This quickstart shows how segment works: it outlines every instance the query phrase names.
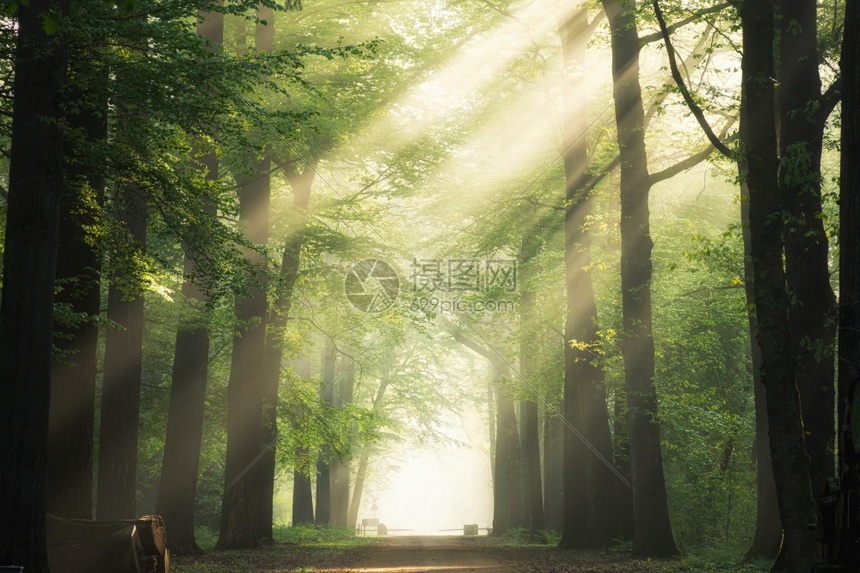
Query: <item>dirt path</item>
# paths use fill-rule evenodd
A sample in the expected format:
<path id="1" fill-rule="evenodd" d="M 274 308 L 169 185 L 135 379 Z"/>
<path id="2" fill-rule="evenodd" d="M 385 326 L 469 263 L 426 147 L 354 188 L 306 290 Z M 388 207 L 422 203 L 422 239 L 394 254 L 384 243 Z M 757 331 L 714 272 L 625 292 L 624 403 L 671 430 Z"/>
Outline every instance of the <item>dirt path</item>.
<path id="1" fill-rule="evenodd" d="M 175 558 L 171 563 L 171 573 L 548 573 L 667 573 L 707 571 L 738 571 L 736 567 L 701 567 L 676 560 L 638 560 L 618 553 L 563 551 L 546 546 L 510 547 L 498 538 L 451 536 L 390 536 L 363 540 L 359 538 L 348 544 L 318 544 L 300 545 L 280 543 L 254 551 L 213 551 L 198 557 Z M 749 572 L 767 570 L 743 566 Z"/>
<path id="2" fill-rule="evenodd" d="M 491 551 L 492 548 L 474 538 L 447 536 L 395 536 L 386 538 L 379 538 L 358 561 L 350 566 L 351 571 L 371 573 L 448 573 L 466 572 L 497 573 L 522 570 L 513 566 L 506 552 Z"/>

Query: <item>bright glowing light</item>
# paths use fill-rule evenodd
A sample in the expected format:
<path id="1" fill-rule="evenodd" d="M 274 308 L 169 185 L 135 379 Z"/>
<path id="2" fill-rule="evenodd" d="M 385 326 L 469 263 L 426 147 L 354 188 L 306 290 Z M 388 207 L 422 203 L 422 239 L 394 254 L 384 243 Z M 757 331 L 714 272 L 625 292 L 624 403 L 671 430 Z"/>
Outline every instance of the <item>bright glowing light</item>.
<path id="1" fill-rule="evenodd" d="M 430 450 L 423 450 L 412 445 L 405 445 L 397 452 L 392 454 L 392 461 L 400 467 L 395 473 L 384 477 L 384 485 L 373 489 L 365 499 L 359 519 L 370 516 L 372 504 L 376 503 L 379 521 L 387 526 L 390 534 L 444 534 L 451 535 L 459 532 L 446 530 L 456 529 L 461 533 L 464 524 L 492 525 L 492 489 L 490 463 L 486 448 L 487 429 L 484 421 L 475 414 L 461 421 L 453 416 L 448 418 L 442 432 L 471 446 L 469 447 L 447 446 Z"/>

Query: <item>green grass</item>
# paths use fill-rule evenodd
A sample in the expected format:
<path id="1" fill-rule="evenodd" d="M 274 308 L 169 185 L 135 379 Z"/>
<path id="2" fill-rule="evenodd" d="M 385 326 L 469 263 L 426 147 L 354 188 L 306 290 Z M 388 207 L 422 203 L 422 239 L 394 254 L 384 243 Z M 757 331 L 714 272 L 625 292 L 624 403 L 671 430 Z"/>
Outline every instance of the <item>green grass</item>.
<path id="1" fill-rule="evenodd" d="M 742 559 L 745 548 L 721 549 L 706 547 L 685 548 L 681 562 L 694 571 L 741 571 L 750 573 L 768 571 L 772 563 L 768 560 L 757 560 L 744 563 Z"/>
<path id="2" fill-rule="evenodd" d="M 273 529 L 274 542 L 295 545 L 312 545 L 316 544 L 333 545 L 359 546 L 374 542 L 372 538 L 358 537 L 354 529 L 348 528 L 339 528 L 327 526 L 318 526 L 306 525 L 296 526 L 276 525 Z"/>
<path id="3" fill-rule="evenodd" d="M 542 531 L 534 533 L 527 528 L 514 528 L 502 534 L 501 538 L 506 546 L 511 547 L 528 547 L 532 546 L 547 547 L 556 547 L 561 537 L 560 533 L 552 530 Z"/>

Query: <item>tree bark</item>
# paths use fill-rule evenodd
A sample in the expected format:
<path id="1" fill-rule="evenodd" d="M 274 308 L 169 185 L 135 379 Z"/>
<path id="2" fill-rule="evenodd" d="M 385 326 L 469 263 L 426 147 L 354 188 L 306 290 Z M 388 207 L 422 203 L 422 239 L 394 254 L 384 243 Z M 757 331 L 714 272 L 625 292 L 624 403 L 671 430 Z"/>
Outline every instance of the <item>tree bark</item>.
<path id="1" fill-rule="evenodd" d="M 269 307 L 266 325 L 264 362 L 261 368 L 262 413 L 263 419 L 262 426 L 261 443 L 264 450 L 258 464 L 258 473 L 259 481 L 256 492 L 258 496 L 257 531 L 259 538 L 269 540 L 273 538 L 273 504 L 276 466 L 277 418 L 278 389 L 280 380 L 282 351 L 279 338 L 282 334 L 283 328 L 280 324 L 280 318 L 276 318 L 278 312 Z M 274 22 L 275 14 L 273 8 L 260 4 L 257 10 L 258 23 L 255 28 L 255 45 L 258 51 L 270 53 L 274 50 Z M 270 170 L 271 162 L 267 156 L 260 162 L 258 174 L 262 175 Z M 272 306 L 283 306 L 283 302 L 279 301 Z M 278 325 L 272 325 L 272 320 L 279 321 Z M 267 185 L 270 178 L 266 174 Z"/>
<path id="2" fill-rule="evenodd" d="M 546 528 L 555 531 L 561 531 L 563 527 L 563 477 L 564 427 L 562 419 L 554 412 L 544 410 L 543 435 L 543 453 L 544 515 Z"/>
<path id="3" fill-rule="evenodd" d="M 784 229 L 786 277 L 790 291 L 789 321 L 796 364 L 795 377 L 800 394 L 807 450 L 809 456 L 813 496 L 823 495 L 829 479 L 835 478 L 835 426 L 833 417 L 823 413 L 834 411 L 835 391 L 834 383 L 835 297 L 830 284 L 829 251 L 822 214 L 821 193 L 821 157 L 823 141 L 824 121 L 821 117 L 821 82 L 818 68 L 816 0 L 784 0 L 780 2 L 781 16 L 778 98 L 779 112 L 780 189 L 789 215 Z"/>
<path id="4" fill-rule="evenodd" d="M 369 466 L 370 456 L 371 452 L 369 446 L 365 445 L 359 460 L 351 498 L 349 508 L 348 522 L 347 526 L 354 529 L 357 525 L 358 517 L 364 487 Z M 373 402 L 373 409 L 374 413 L 378 413 L 382 406 L 384 396 L 389 384 L 388 379 L 383 376 Z"/>
<path id="5" fill-rule="evenodd" d="M 503 386 L 505 374 L 508 370 L 508 365 L 496 352 L 479 344 L 457 332 L 452 332 L 455 340 L 487 359 L 491 364 L 493 377 L 492 382 L 496 405 L 495 428 L 495 454 L 492 458 L 493 476 L 493 494 L 494 512 L 492 534 L 497 535 L 525 525 L 522 513 L 522 487 L 520 469 L 520 448 L 514 402 L 512 392 Z"/>
<path id="6" fill-rule="evenodd" d="M 508 366 L 496 358 L 492 360 L 496 383 L 496 426 L 497 430 L 495 463 L 493 475 L 494 501 L 493 534 L 497 535 L 525 525 L 522 514 L 522 489 L 520 479 L 520 456 L 517 423 L 513 397 L 511 391 L 503 386 L 503 376 Z"/>
<path id="7" fill-rule="evenodd" d="M 652 333 L 651 286 L 652 272 L 651 252 L 653 244 L 650 236 L 648 198 L 650 187 L 644 136 L 644 119 L 638 64 L 640 48 L 635 16 L 635 2 L 604 0 L 603 4 L 609 20 L 612 37 L 613 94 L 615 98 L 615 113 L 620 153 L 621 235 L 622 248 L 621 265 L 623 319 L 624 324 L 622 346 L 630 428 L 630 450 L 634 495 L 634 554 L 653 557 L 678 554 L 670 525 L 663 472 L 657 397 L 654 385 L 654 345 Z"/>
<path id="8" fill-rule="evenodd" d="M 352 491 L 352 496 L 350 500 L 348 517 L 347 522 L 347 527 L 355 529 L 357 525 L 361 501 L 369 467 L 370 455 L 370 450 L 366 446 L 359 459 Z"/>
<path id="9" fill-rule="evenodd" d="M 751 346 L 752 375 L 754 387 L 754 402 L 756 425 L 754 449 L 757 472 L 756 478 L 757 500 L 755 530 L 752 545 L 745 555 L 745 559 L 767 558 L 774 559 L 778 554 L 782 539 L 782 529 L 774 479 L 768 431 L 767 400 L 761 378 L 762 358 L 758 340 L 758 323 L 755 311 L 755 296 L 749 226 L 749 188 L 745 181 L 747 177 L 746 161 L 740 158 L 738 164 L 741 183 L 741 216 L 744 247 L 744 278 Z M 742 118 L 743 130 L 748 122 Z"/>
<path id="10" fill-rule="evenodd" d="M 190 324 L 180 326 L 176 336 L 170 400 L 160 482 L 157 497 L 156 510 L 170 525 L 170 550 L 177 555 L 202 553 L 196 542 L 194 530 L 194 506 L 197 487 L 204 419 L 210 345 L 209 332 L 205 316 L 199 316 Z M 190 256 L 186 253 L 184 263 L 183 298 L 193 301 L 202 314 L 210 299 L 193 281 L 196 271 L 196 265 Z M 197 26 L 197 33 L 215 46 L 223 43 L 224 17 L 220 12 L 207 12 L 200 15 L 201 19 Z M 213 150 L 200 158 L 201 167 L 206 169 L 206 181 L 217 181 L 219 177 L 218 158 Z M 217 213 L 214 205 L 206 204 L 207 214 L 214 217 Z"/>
<path id="11" fill-rule="evenodd" d="M 47 507 L 49 513 L 59 516 L 84 519 L 92 518 L 93 492 L 94 432 L 98 338 L 98 326 L 95 320 L 100 313 L 100 283 L 101 261 L 100 249 L 92 243 L 95 239 L 86 229 L 93 223 L 104 198 L 104 178 L 99 168 L 86 160 L 83 150 L 68 150 L 65 165 L 68 180 L 62 200 L 56 273 L 59 288 L 55 300 L 55 304 L 65 304 L 76 316 L 74 325 L 55 325 L 54 345 L 64 355 L 53 363 L 51 373 L 51 398 L 47 485 Z M 82 86 L 76 86 L 75 93 L 82 98 L 87 98 L 90 104 L 68 118 L 70 128 L 80 131 L 86 146 L 103 142 L 107 135 L 107 102 L 97 94 L 85 93 Z M 106 82 L 107 76 L 102 65 L 93 57 L 78 64 Z"/>
<path id="12" fill-rule="evenodd" d="M 43 14 L 69 15 L 69 1 L 32 0 L 18 7 L 13 92 L 12 143 L 3 263 L 3 290 L 0 305 L 0 437 L 0 505 L 4 508 L 0 515 L 0 552 L 5 562 L 23 566 L 28 573 L 47 573 L 46 529 L 46 473 L 52 344 L 52 321 L 61 194 L 64 190 L 62 136 L 60 124 L 66 66 L 65 45 L 62 36 L 47 34 L 43 26 Z"/>
<path id="13" fill-rule="evenodd" d="M 586 8 L 577 8 L 561 28 L 563 58 L 569 79 L 566 83 L 566 102 L 563 147 L 566 179 L 565 252 L 567 311 L 565 330 L 565 415 L 569 424 L 581 432 L 577 437 L 570 428 L 566 431 L 565 440 L 574 442 L 565 448 L 565 492 L 575 491 L 575 503 L 566 504 L 566 523 L 561 546 L 568 547 L 580 545 L 590 548 L 607 548 L 618 535 L 615 525 L 615 476 L 605 462 L 612 459 L 612 445 L 602 367 L 596 357 L 595 349 L 599 343 L 597 310 L 591 275 L 590 238 L 589 224 L 592 196 L 587 188 L 591 177 L 587 171 L 589 159 L 587 151 L 585 95 L 575 79 L 576 72 L 583 73 L 590 27 Z M 601 459 L 584 447 L 582 440 L 586 441 L 600 453 Z"/>
<path id="14" fill-rule="evenodd" d="M 782 261 L 783 237 L 783 206 L 779 195 L 773 81 L 775 74 L 772 49 L 774 37 L 774 7 L 772 1 L 748 0 L 741 7 L 743 39 L 742 83 L 744 87 L 742 120 L 747 122 L 741 131 L 748 172 L 751 254 L 756 315 L 758 320 L 758 341 L 762 355 L 761 379 L 766 391 L 767 409 L 773 470 L 784 534 L 782 547 L 783 557 L 775 566 L 775 571 L 808 572 L 817 558 L 818 548 L 809 524 L 816 524 L 816 513 L 813 501 L 809 473 L 809 459 L 805 450 L 799 397 L 794 372 L 793 347 L 789 321 L 789 303 Z"/>
<path id="15" fill-rule="evenodd" d="M 299 174 L 292 166 L 287 168 L 285 174 L 293 192 L 293 220 L 290 226 L 290 231 L 285 241 L 279 276 L 275 288 L 275 299 L 269 310 L 267 322 L 265 358 L 262 377 L 263 391 L 263 445 L 277 444 L 277 419 L 278 391 L 280 383 L 284 331 L 288 324 L 294 288 L 298 277 L 301 251 L 304 245 L 304 231 L 307 224 L 307 212 L 311 187 L 315 174 L 315 161 Z M 275 479 L 276 449 L 274 445 L 265 452 L 260 462 L 262 476 L 260 521 L 258 526 L 262 538 L 272 539 L 273 503 Z"/>
<path id="16" fill-rule="evenodd" d="M 841 133 L 840 222 L 839 238 L 840 254 L 838 363 L 840 440 L 839 455 L 840 480 L 839 513 L 842 518 L 838 524 L 836 561 L 848 570 L 856 565 L 860 556 L 860 521 L 856 520 L 860 512 L 860 267 L 860 177 L 860 162 L 856 161 L 860 148 L 860 47 L 860 7 L 857 2 L 847 2 L 846 7 L 845 26 L 841 67 L 843 87 Z"/>
<path id="17" fill-rule="evenodd" d="M 520 435 L 522 499 L 522 514 L 532 542 L 546 543 L 543 501 L 543 488 L 541 470 L 538 405 L 535 397 L 519 400 L 520 418 Z M 527 385 L 524 391 L 533 395 L 537 369 L 536 358 L 539 354 L 540 348 L 533 341 L 540 338 L 535 336 L 530 323 L 535 312 L 536 294 L 531 286 L 534 260 L 540 250 L 541 238 L 533 234 L 522 238 L 519 261 L 521 293 L 520 298 L 520 375 Z"/>
<path id="18" fill-rule="evenodd" d="M 264 286 L 266 273 L 264 257 L 258 251 L 249 251 L 248 256 L 258 268 L 258 286 L 254 286 L 246 296 L 237 296 L 235 303 L 235 317 L 245 326 L 241 335 L 234 338 L 228 387 L 227 448 L 220 534 L 216 547 L 220 549 L 254 548 L 258 546 L 260 537 L 258 529 L 261 498 L 261 467 L 255 463 L 262 449 L 263 424 L 261 370 L 265 355 L 267 302 Z M 245 225 L 244 233 L 247 239 L 255 245 L 265 245 L 268 239 L 269 185 L 270 160 L 262 159 L 254 162 L 251 179 L 239 178 L 239 190 L 240 222 Z"/>
<path id="19" fill-rule="evenodd" d="M 130 519 L 136 516 L 137 457 L 139 422 L 143 329 L 144 298 L 142 293 L 134 290 L 128 291 L 120 284 L 125 270 L 114 267 L 112 281 L 108 289 L 107 319 L 119 326 L 107 330 L 105 338 L 104 368 L 100 415 L 96 517 L 100 520 Z M 137 250 L 130 256 L 141 256 L 146 246 L 147 204 L 143 190 L 125 181 L 116 200 L 116 216 L 131 239 L 130 248 Z"/>
<path id="20" fill-rule="evenodd" d="M 349 477 L 350 471 L 349 452 L 338 452 L 337 458 L 332 460 L 330 468 L 331 474 L 330 482 L 331 492 L 331 522 L 333 526 L 344 528 L 348 527 L 349 499 Z M 352 402 L 355 382 L 354 364 L 351 358 L 347 356 L 343 356 L 340 362 L 347 361 L 339 380 L 335 387 L 334 401 L 333 406 L 340 410 Z"/>
<path id="21" fill-rule="evenodd" d="M 563 137 L 566 197 L 564 232 L 565 238 L 566 309 L 564 333 L 564 406 L 563 501 L 564 515 L 560 547 L 570 549 L 580 547 L 588 530 L 588 508 L 585 461 L 589 453 L 579 437 L 572 430 L 583 430 L 580 376 L 585 376 L 585 384 L 593 383 L 595 372 L 590 366 L 589 358 L 582 348 L 570 343 L 581 339 L 589 317 L 579 317 L 580 294 L 577 290 L 585 277 L 578 272 L 583 267 L 576 239 L 581 233 L 576 218 L 580 211 L 572 203 L 578 200 L 577 191 L 587 176 L 588 162 L 586 130 L 586 99 L 584 90 L 577 87 L 577 76 L 583 73 L 588 39 L 586 32 L 588 28 L 587 8 L 580 7 L 573 10 L 561 24 L 559 30 L 565 74 Z"/>
<path id="22" fill-rule="evenodd" d="M 304 448 L 297 448 L 295 452 L 296 464 L 302 464 L 300 468 L 294 469 L 293 475 L 294 479 L 292 515 L 292 525 L 313 525 L 315 521 L 311 479 L 309 475 L 310 462 L 308 449 Z"/>
<path id="23" fill-rule="evenodd" d="M 331 487 L 331 475 L 330 466 L 331 449 L 325 445 L 320 452 L 317 461 L 316 498 L 316 525 L 332 525 Z M 333 344 L 328 343 L 323 353 L 321 380 L 321 396 L 323 404 L 330 407 L 333 403 L 333 388 L 335 373 L 336 352 Z"/>
<path id="24" fill-rule="evenodd" d="M 311 460 L 309 449 L 305 447 L 297 447 L 294 452 L 295 462 L 293 473 L 294 479 L 292 513 L 292 526 L 314 524 L 314 510 L 311 478 L 310 480 Z M 309 360 L 302 358 L 294 362 L 293 368 L 297 376 L 303 380 L 311 378 L 311 364 Z M 301 410 L 297 410 L 296 415 L 300 414 Z"/>
<path id="25" fill-rule="evenodd" d="M 628 482 L 632 483 L 632 477 L 629 441 L 629 422 L 627 414 L 627 399 L 623 387 L 615 390 L 613 405 L 613 461 L 616 469 Z M 621 540 L 633 540 L 635 531 L 634 516 L 634 492 L 624 483 L 616 478 L 615 483 L 618 531 Z"/>

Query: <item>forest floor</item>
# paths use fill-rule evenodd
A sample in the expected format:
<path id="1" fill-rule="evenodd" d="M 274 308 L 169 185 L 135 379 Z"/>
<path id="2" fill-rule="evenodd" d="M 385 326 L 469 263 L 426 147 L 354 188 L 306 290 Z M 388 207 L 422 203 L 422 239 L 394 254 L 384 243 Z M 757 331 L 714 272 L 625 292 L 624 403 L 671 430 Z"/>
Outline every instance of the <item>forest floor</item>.
<path id="1" fill-rule="evenodd" d="M 766 564 L 736 564 L 719 559 L 683 558 L 660 560 L 635 559 L 622 553 L 606 553 L 558 550 L 549 546 L 512 546 L 499 538 L 450 536 L 392 536 L 383 538 L 356 538 L 352 544 L 301 544 L 279 543 L 254 551 L 228 551 L 210 552 L 202 556 L 171 559 L 171 573 L 450 573 L 663 573 L 709 571 L 735 571 L 758 572 L 767 570 Z"/>

